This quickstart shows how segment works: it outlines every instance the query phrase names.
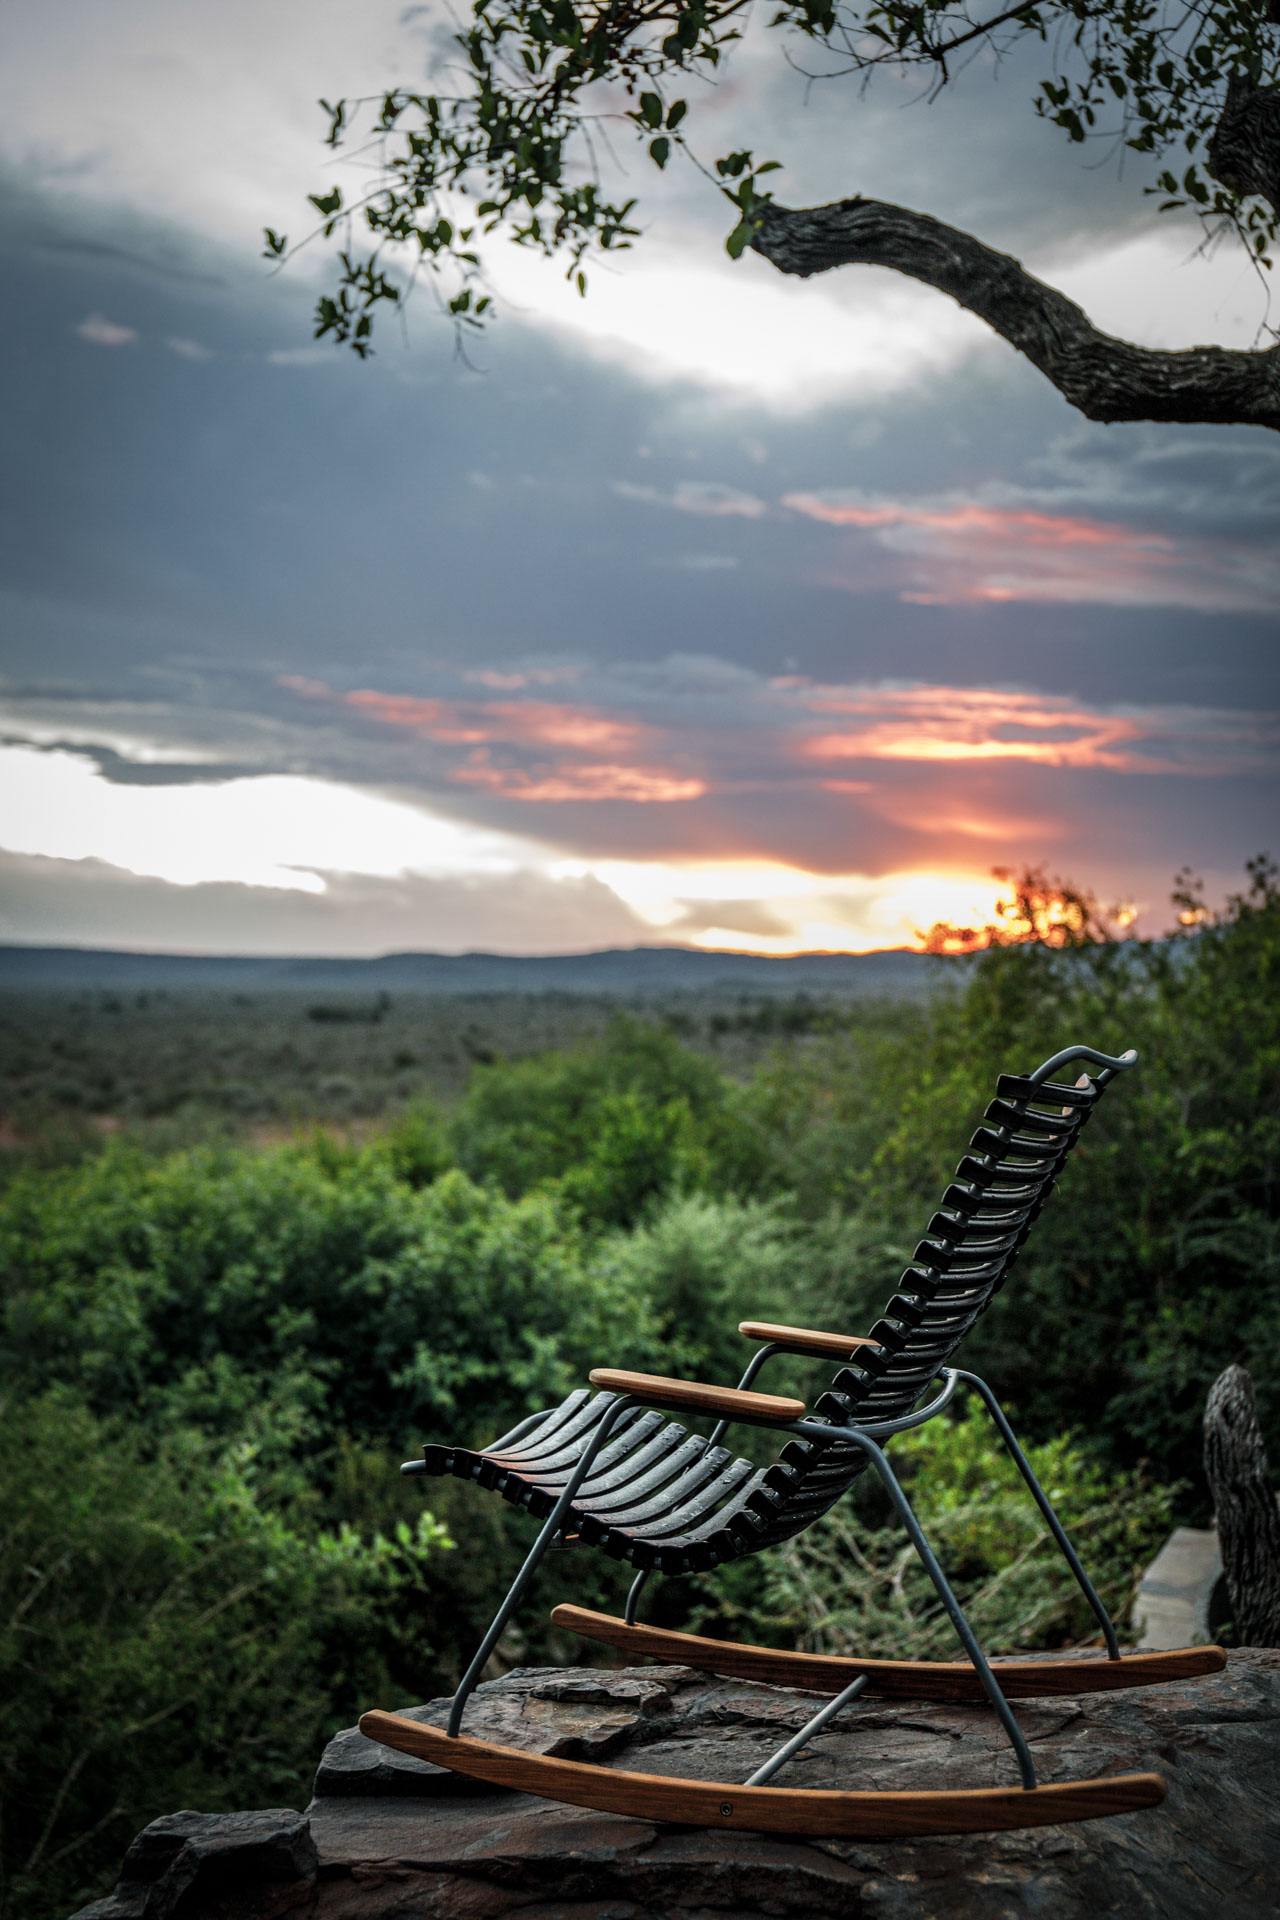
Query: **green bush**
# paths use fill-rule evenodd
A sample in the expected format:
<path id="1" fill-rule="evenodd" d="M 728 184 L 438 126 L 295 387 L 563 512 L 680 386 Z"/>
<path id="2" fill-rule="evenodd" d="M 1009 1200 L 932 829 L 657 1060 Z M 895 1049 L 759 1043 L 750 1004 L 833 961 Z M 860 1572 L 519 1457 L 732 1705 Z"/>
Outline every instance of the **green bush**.
<path id="1" fill-rule="evenodd" d="M 20 1176 L 0 1199 L 0 1270 L 3 1274 L 5 1341 L 0 1362 L 9 1381 L 29 1393 L 55 1383 L 75 1385 L 95 1408 L 162 1422 L 175 1401 L 187 1412 L 193 1392 L 203 1395 L 205 1423 L 217 1424 L 220 1393 L 230 1426 L 240 1421 L 246 1400 L 293 1379 L 295 1416 L 310 1402 L 326 1431 L 379 1436 L 402 1448 L 430 1433 L 482 1439 L 564 1395 L 606 1351 L 649 1351 L 644 1304 L 584 1260 L 581 1236 L 563 1205 L 544 1193 L 512 1201 L 453 1170 L 421 1189 L 399 1178 L 387 1152 L 343 1150 L 321 1135 L 306 1145 L 267 1150 L 194 1151 L 156 1163 L 117 1148 L 74 1168 Z M 297 1444 L 313 1445 L 316 1424 L 301 1421 Z"/>
<path id="2" fill-rule="evenodd" d="M 0 1405 L 0 1912 L 25 1920 L 56 1916 L 93 1895 L 140 1824 L 178 1806 L 303 1805 L 322 1738 L 374 1700 L 395 1704 L 386 1655 L 386 1620 L 422 1599 L 425 1565 L 451 1542 L 429 1515 L 364 1540 L 349 1527 L 303 1534 L 275 1509 L 249 1446 L 220 1450 L 192 1431 L 174 1431 L 152 1445 L 137 1428 L 99 1421 L 65 1392 Z"/>
<path id="3" fill-rule="evenodd" d="M 667 1026 L 618 1014 L 597 1044 L 516 1061 L 478 1065 L 453 1119 L 451 1137 L 458 1164 L 475 1179 L 494 1180 L 513 1198 L 540 1185 L 558 1184 L 591 1223 L 608 1226 L 631 1226 L 655 1201 L 675 1189 L 730 1177 L 745 1180 L 759 1160 L 758 1141 L 738 1118 L 733 1087 L 711 1062 L 681 1044 Z"/>

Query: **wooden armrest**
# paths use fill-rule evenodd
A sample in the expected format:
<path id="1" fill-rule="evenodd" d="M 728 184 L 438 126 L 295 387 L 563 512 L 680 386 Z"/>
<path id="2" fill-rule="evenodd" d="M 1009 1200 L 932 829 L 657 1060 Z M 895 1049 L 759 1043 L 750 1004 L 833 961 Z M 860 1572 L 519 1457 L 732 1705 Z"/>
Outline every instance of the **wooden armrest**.
<path id="1" fill-rule="evenodd" d="M 739 1332 L 750 1339 L 770 1342 L 791 1352 L 847 1358 L 857 1347 L 879 1345 L 868 1337 L 815 1331 L 752 1321 L 739 1323 Z"/>
<path id="2" fill-rule="evenodd" d="M 805 1417 L 805 1403 L 794 1399 L 683 1380 L 605 1368 L 591 1370 L 589 1378 L 597 1387 L 631 1396 L 653 1406 L 702 1412 L 764 1424 L 786 1423 Z"/>

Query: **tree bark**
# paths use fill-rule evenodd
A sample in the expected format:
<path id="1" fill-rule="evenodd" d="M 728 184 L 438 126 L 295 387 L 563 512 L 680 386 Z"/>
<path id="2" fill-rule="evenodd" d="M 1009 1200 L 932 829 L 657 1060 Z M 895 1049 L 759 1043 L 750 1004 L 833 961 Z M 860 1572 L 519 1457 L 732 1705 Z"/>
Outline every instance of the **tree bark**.
<path id="1" fill-rule="evenodd" d="M 1208 168 L 1215 179 L 1242 198 L 1255 195 L 1266 200 L 1274 208 L 1280 209 L 1280 89 L 1254 87 L 1246 77 L 1235 75 L 1229 80 L 1223 109 L 1207 149 Z"/>
<path id="2" fill-rule="evenodd" d="M 1257 1418 L 1251 1378 L 1243 1367 L 1231 1366 L 1218 1378 L 1209 1394 L 1204 1421 L 1205 1467 L 1216 1510 L 1222 1560 L 1239 1643 L 1249 1645 L 1280 1646 L 1280 1510 L 1271 1483 L 1266 1451 Z"/>
<path id="3" fill-rule="evenodd" d="M 1253 424 L 1280 431 L 1280 346 L 1247 352 L 1210 346 L 1170 352 L 1142 348 L 1100 332 L 1076 303 L 1032 275 L 1015 259 L 927 215 L 892 204 L 858 197 L 820 207 L 795 210 L 767 202 L 752 247 L 782 272 L 805 278 L 847 264 L 889 267 L 945 292 L 988 324 L 1028 358 L 1076 408 L 1091 420 Z"/>

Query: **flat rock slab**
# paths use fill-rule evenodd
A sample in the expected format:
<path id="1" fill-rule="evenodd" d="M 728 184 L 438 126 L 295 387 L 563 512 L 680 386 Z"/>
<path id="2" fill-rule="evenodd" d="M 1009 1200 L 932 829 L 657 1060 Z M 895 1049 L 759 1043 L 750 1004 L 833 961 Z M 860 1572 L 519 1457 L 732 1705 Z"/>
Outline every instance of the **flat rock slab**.
<path id="1" fill-rule="evenodd" d="M 995 1835 L 862 1843 L 658 1825 L 459 1782 L 443 1770 L 382 1749 L 350 1729 L 329 1745 L 306 1817 L 288 1812 L 168 1816 L 138 1836 L 116 1894 L 83 1913 L 90 1920 L 468 1920 L 757 1920 L 840 1915 L 840 1920 L 1176 1920 L 1274 1920 L 1280 1908 L 1280 1649 L 1233 1652 L 1224 1672 L 1168 1686 L 1016 1705 L 1043 1779 L 1089 1778 L 1108 1771 L 1157 1770 L 1169 1785 L 1162 1807 L 1086 1823 Z M 818 1698 L 667 1667 L 517 1672 L 481 1687 L 467 1710 L 466 1732 L 509 1745 L 641 1771 L 740 1782 L 815 1711 Z M 999 1727 L 985 1706 L 865 1701 L 857 1703 L 779 1776 L 791 1786 L 920 1789 L 1012 1784 L 1017 1775 Z M 413 1713 L 441 1725 L 449 1703 L 437 1700 Z"/>
<path id="2" fill-rule="evenodd" d="M 467 1731 L 502 1745 L 564 1758 L 599 1763 L 616 1753 L 650 1721 L 661 1726 L 669 1725 L 678 1689 L 696 1679 L 689 1668 L 656 1667 L 621 1671 L 521 1669 L 479 1687 L 466 1717 Z M 331 1796 L 467 1795 L 492 1793 L 487 1785 L 368 1740 L 356 1727 L 338 1733 L 325 1750 L 314 1782 L 316 1798 Z M 445 1728 L 452 1700 L 444 1697 L 422 1706 L 396 1709 L 403 1717 Z"/>
<path id="3" fill-rule="evenodd" d="M 1003 1920 L 1004 1916 L 1197 1920 L 1216 1910 L 1236 1920 L 1276 1920 L 1280 1896 L 1280 1650 L 1233 1653 L 1223 1673 L 1173 1685 L 1017 1706 L 1043 1779 L 1087 1778 L 1113 1771 L 1158 1771 L 1169 1784 L 1163 1807 L 1078 1825 L 910 1842 L 829 1841 L 667 1827 L 500 1791 L 441 1792 L 440 1769 L 405 1758 L 393 1788 L 370 1791 L 371 1770 L 384 1762 L 361 1754 L 354 1729 L 326 1753 L 309 1818 L 320 1861 L 313 1911 L 329 1920 L 490 1920 L 513 1913 L 527 1920 L 762 1920 L 765 1915 L 837 1915 L 864 1920 Z M 671 1667 L 515 1673 L 478 1689 L 464 1727 L 471 1736 L 641 1771 L 738 1782 L 744 1779 L 820 1704 L 815 1698 Z M 1017 1779 L 1011 1756 L 993 1716 L 982 1706 L 867 1702 L 822 1734 L 779 1777 L 788 1786 L 914 1789 L 1004 1785 Z M 448 1702 L 432 1702 L 417 1715 L 441 1725 Z"/>

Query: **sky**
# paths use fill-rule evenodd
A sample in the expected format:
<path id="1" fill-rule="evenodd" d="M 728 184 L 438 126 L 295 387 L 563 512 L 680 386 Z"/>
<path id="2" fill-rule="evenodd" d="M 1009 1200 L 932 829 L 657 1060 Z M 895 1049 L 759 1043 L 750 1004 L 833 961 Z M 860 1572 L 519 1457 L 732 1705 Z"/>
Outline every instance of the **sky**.
<path id="1" fill-rule="evenodd" d="M 0 538 L 0 941 L 210 952 L 562 951 L 672 943 L 777 953 L 898 946 L 935 921 L 989 919 L 1006 870 L 1038 865 L 1139 910 L 1140 931 L 1162 930 L 1174 871 L 1189 865 L 1221 900 L 1252 853 L 1277 847 L 1280 439 L 1259 429 L 1088 424 L 1010 349 L 941 295 L 880 270 L 845 269 L 803 284 L 723 252 L 724 204 L 694 169 L 625 162 L 646 234 L 578 299 L 559 272 L 509 249 L 489 261 L 500 318 L 462 361 L 428 295 L 383 329 L 369 363 L 310 338 L 320 253 L 275 272 L 260 258 L 262 226 L 302 232 L 307 196 L 336 178 L 316 100 L 423 82 L 441 44 L 438 13 L 370 0 L 43 0 L 42 7 L 0 6 L 0 238 L 6 395 Z M 1097 324 L 1148 345 L 1254 344 L 1268 317 L 1265 289 L 1244 262 L 1152 209 L 1140 169 L 1072 149 L 1029 108 L 1042 56 L 971 66 L 935 105 L 891 77 L 863 98 L 834 82 L 811 89 L 781 61 L 760 16 L 705 109 L 707 152 L 745 144 L 784 160 L 775 191 L 789 205 L 877 194 L 967 227 L 1081 301 Z"/>

